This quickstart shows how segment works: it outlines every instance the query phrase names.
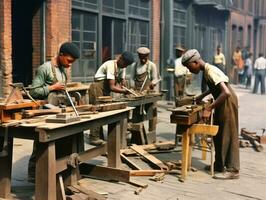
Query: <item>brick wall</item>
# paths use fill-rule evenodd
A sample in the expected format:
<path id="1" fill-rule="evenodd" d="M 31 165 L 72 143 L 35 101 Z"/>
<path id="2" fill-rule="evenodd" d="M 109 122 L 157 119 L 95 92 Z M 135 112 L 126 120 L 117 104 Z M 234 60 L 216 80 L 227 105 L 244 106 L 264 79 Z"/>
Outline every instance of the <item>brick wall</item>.
<path id="1" fill-rule="evenodd" d="M 70 41 L 71 37 L 71 1 L 67 0 L 47 0 L 46 3 L 46 43 L 45 41 L 46 47 L 46 60 L 50 60 L 52 57 L 56 56 L 59 50 L 60 45 L 66 41 Z M 33 18 L 33 45 L 34 49 L 33 56 L 33 77 L 36 70 L 41 63 L 41 48 L 41 43 L 40 20 L 40 12 L 39 10 Z"/>
<path id="2" fill-rule="evenodd" d="M 0 96 L 5 97 L 8 95 L 10 90 L 9 83 L 12 83 L 12 56 L 11 58 L 12 50 L 12 44 L 11 31 L 12 33 L 11 24 L 11 1 L 9 0 L 0 0 Z"/>

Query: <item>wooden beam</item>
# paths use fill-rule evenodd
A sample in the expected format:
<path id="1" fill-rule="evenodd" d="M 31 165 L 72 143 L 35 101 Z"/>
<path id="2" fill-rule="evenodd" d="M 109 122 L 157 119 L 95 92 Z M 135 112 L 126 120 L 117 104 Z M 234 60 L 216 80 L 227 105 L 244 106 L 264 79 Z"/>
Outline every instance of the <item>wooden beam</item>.
<path id="1" fill-rule="evenodd" d="M 215 125 L 199 124 L 193 124 L 189 129 L 189 134 L 204 134 L 212 136 L 215 136 L 217 133 L 219 128 L 220 127 Z"/>
<path id="2" fill-rule="evenodd" d="M 158 173 L 163 173 L 166 171 L 162 170 L 131 170 L 130 172 L 130 176 L 153 176 Z"/>
<path id="3" fill-rule="evenodd" d="M 132 168 L 134 169 L 141 170 L 141 167 L 140 167 L 128 158 L 124 155 L 121 153 L 120 155 L 122 159 L 122 161 L 123 161 L 127 164 Z"/>
<path id="4" fill-rule="evenodd" d="M 79 154 L 79 160 L 81 163 L 89 160 L 93 158 L 106 153 L 107 151 L 107 146 L 105 142 L 103 145 L 92 148 L 80 153 Z M 67 169 L 67 162 L 69 158 L 69 156 L 67 156 L 56 160 L 56 173 L 59 173 Z"/>
<path id="5" fill-rule="evenodd" d="M 82 163 L 80 166 L 80 172 L 84 177 L 89 176 L 95 177 L 95 178 L 103 180 L 108 180 L 108 181 L 112 180 L 114 181 L 129 182 L 130 175 L 130 171 L 107 167 L 99 166 L 94 165 L 86 163 Z"/>
<path id="6" fill-rule="evenodd" d="M 153 164 L 153 165 L 162 170 L 168 170 L 168 167 L 161 162 L 163 161 L 161 161 L 152 155 L 150 154 L 141 147 L 137 145 L 133 144 L 130 148 L 136 152 L 140 155 L 144 157 L 147 160 Z"/>

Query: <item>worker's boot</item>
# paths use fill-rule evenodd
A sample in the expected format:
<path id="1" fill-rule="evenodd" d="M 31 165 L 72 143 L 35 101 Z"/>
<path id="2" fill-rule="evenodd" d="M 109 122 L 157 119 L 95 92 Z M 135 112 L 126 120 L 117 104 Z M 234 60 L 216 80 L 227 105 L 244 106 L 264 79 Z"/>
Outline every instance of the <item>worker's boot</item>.
<path id="1" fill-rule="evenodd" d="M 103 144 L 105 142 L 101 139 L 100 138 L 101 128 L 103 127 L 96 127 L 91 129 L 90 128 L 89 143 L 90 144 L 95 146 L 99 146 Z"/>

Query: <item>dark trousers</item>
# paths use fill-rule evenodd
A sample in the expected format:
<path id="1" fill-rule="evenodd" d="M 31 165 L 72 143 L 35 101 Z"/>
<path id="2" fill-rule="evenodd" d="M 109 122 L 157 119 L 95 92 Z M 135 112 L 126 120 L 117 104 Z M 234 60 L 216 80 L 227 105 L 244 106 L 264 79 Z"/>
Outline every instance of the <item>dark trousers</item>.
<path id="1" fill-rule="evenodd" d="M 265 69 L 256 69 L 255 72 L 255 82 L 254 86 L 253 93 L 257 93 L 258 87 L 260 83 L 261 85 L 261 94 L 265 94 Z"/>

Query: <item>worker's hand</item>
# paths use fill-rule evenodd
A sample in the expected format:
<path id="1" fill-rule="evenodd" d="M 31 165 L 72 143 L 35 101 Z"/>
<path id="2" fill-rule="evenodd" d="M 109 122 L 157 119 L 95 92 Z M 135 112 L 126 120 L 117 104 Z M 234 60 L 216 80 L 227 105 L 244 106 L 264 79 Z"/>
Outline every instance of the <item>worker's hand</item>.
<path id="1" fill-rule="evenodd" d="M 65 89 L 65 85 L 58 82 L 54 84 L 50 86 L 49 87 L 50 92 L 51 91 L 64 90 Z"/>
<path id="2" fill-rule="evenodd" d="M 130 92 L 128 90 L 124 89 L 123 92 L 125 95 L 130 94 Z"/>
<path id="3" fill-rule="evenodd" d="M 210 107 L 206 107 L 203 112 L 202 117 L 203 121 L 206 123 L 208 123 L 210 120 L 211 112 L 211 108 Z"/>
<path id="4" fill-rule="evenodd" d="M 149 86 L 150 89 L 153 90 L 155 85 L 151 83 Z"/>
<path id="5" fill-rule="evenodd" d="M 126 87 L 127 86 L 127 82 L 124 78 L 121 82 L 121 86 L 125 86 Z"/>

